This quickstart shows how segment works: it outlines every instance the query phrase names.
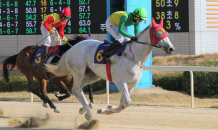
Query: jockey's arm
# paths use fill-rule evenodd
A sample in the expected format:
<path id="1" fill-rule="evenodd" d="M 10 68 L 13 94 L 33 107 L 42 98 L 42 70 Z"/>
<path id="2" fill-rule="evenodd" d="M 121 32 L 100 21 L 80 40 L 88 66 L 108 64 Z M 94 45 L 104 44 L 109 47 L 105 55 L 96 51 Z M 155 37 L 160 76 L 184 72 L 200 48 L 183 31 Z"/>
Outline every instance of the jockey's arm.
<path id="1" fill-rule="evenodd" d="M 67 24 L 63 24 L 63 25 L 59 27 L 59 33 L 62 38 L 65 36 L 64 33 L 64 29 L 66 25 Z"/>
<path id="2" fill-rule="evenodd" d="M 128 18 L 126 16 L 122 16 L 120 19 L 120 22 L 118 28 L 118 32 L 124 36 L 127 37 L 131 37 L 130 33 L 129 35 L 125 30 L 124 32 L 125 22 L 126 22 Z"/>
<path id="3" fill-rule="evenodd" d="M 46 22 L 45 20 L 43 26 L 50 32 L 52 30 L 49 26 L 49 24 L 53 23 L 54 21 L 54 17 L 53 16 L 49 16 L 46 20 Z"/>
<path id="4" fill-rule="evenodd" d="M 135 24 L 134 27 L 135 38 L 136 37 L 138 37 L 139 29 L 139 24 Z"/>

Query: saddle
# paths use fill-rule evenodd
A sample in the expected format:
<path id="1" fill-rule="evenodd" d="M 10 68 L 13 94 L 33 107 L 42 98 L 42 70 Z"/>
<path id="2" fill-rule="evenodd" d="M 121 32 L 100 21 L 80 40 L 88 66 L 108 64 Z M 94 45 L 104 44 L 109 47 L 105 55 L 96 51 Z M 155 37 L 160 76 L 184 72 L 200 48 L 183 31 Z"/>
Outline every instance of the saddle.
<path id="1" fill-rule="evenodd" d="M 58 51 L 59 47 L 60 46 L 52 46 L 50 47 L 49 48 L 48 53 L 49 55 L 53 55 L 54 53 Z M 41 48 L 45 49 L 44 48 L 44 45 L 42 43 Z"/>
<path id="2" fill-rule="evenodd" d="M 41 45 L 41 47 L 38 47 L 36 50 L 34 56 L 33 54 L 33 58 L 32 63 L 35 65 L 44 66 L 44 64 L 42 60 L 42 56 L 44 52 L 44 45 Z M 60 46 L 51 46 L 53 47 L 49 47 L 48 53 L 48 57 L 46 63 L 48 64 L 52 63 L 52 61 L 57 55 L 61 50 L 59 47 Z"/>
<path id="3" fill-rule="evenodd" d="M 102 55 L 103 51 L 107 51 L 106 50 L 112 43 L 111 41 L 105 40 L 104 39 L 104 43 L 100 44 L 97 48 L 97 49 L 95 53 L 94 59 L 94 63 L 99 64 L 106 64 L 106 59 L 101 56 L 101 53 Z M 123 53 L 119 51 L 124 51 L 126 47 L 126 43 L 124 44 L 118 48 L 117 48 L 111 52 L 110 56 L 115 55 L 121 56 L 122 54 Z M 120 50 L 117 50 L 118 49 Z"/>

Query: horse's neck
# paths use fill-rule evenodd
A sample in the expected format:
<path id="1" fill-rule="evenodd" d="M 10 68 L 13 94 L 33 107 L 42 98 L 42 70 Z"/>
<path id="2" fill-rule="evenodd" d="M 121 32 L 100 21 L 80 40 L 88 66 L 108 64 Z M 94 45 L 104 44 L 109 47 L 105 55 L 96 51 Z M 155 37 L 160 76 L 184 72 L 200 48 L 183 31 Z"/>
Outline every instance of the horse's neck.
<path id="1" fill-rule="evenodd" d="M 134 59 L 140 63 L 140 64 L 144 65 L 148 58 L 150 53 L 151 53 L 153 47 L 148 45 L 138 43 L 134 42 L 132 43 L 132 47 L 131 47 L 134 54 Z M 149 29 L 142 31 L 142 34 L 141 32 L 138 38 L 138 41 L 143 42 L 150 44 L 151 44 L 149 33 Z"/>

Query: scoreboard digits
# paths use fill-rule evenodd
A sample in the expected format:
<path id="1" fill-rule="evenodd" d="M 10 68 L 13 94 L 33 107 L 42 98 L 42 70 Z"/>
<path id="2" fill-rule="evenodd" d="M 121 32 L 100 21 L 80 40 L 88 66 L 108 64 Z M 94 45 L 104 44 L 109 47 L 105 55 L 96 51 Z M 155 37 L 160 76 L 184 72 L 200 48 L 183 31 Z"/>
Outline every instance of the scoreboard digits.
<path id="1" fill-rule="evenodd" d="M 65 7 L 71 8 L 72 16 L 67 23 L 65 27 L 64 34 L 68 34 L 89 33 L 90 32 L 94 34 L 106 33 L 105 21 L 107 17 L 106 12 L 106 0 L 0 0 L 0 35 L 24 35 L 37 34 L 41 34 L 40 28 L 43 21 L 46 15 L 53 13 L 58 13 Z"/>
<path id="2" fill-rule="evenodd" d="M 155 20 L 158 24 L 159 23 L 161 18 L 163 19 L 164 23 L 164 28 L 169 32 L 189 32 L 189 19 L 188 0 L 152 0 L 152 16 Z"/>

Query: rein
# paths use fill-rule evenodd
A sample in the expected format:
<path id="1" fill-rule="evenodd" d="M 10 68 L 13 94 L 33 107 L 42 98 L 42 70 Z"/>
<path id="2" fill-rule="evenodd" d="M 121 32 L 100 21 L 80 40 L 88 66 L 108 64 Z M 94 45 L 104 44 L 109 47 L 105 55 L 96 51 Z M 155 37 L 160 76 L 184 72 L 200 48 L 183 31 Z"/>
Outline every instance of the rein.
<path id="1" fill-rule="evenodd" d="M 60 40 L 65 41 L 61 38 L 57 37 L 55 37 L 55 41 L 59 41 Z M 73 46 L 67 42 L 66 43 L 71 47 Z"/>
<path id="2" fill-rule="evenodd" d="M 132 41 L 131 40 L 126 42 L 127 43 L 131 43 L 130 48 L 129 52 L 130 51 L 133 55 L 133 59 L 132 57 L 128 55 L 124 52 L 119 49 L 116 49 L 119 51 L 123 54 L 130 60 L 132 61 L 140 67 L 142 68 L 145 66 L 143 65 L 142 65 L 137 61 L 134 59 L 134 54 L 131 50 Z M 143 43 L 145 42 L 139 42 L 142 44 L 150 45 L 152 44 Z"/>
<path id="3" fill-rule="evenodd" d="M 131 50 L 132 40 L 125 42 L 127 43 L 131 43 L 130 48 L 129 52 L 130 51 L 133 55 L 133 59 L 132 57 L 128 55 L 124 52 L 119 49 L 116 49 L 119 51 L 123 54 L 130 60 L 132 61 L 140 67 L 142 68 L 145 66 L 143 65 L 142 65 L 137 61 L 134 59 L 134 54 Z M 136 41 L 135 40 L 136 43 L 143 44 L 155 47 L 156 48 L 162 48 L 162 46 L 159 42 L 159 41 L 156 36 L 154 30 L 159 27 L 161 27 L 163 26 L 159 26 L 155 28 L 152 28 L 152 33 L 154 34 L 150 36 L 152 37 L 154 35 L 157 40 L 158 41 L 156 45 L 149 44 L 144 42 Z M 159 46 L 157 46 L 158 43 Z"/>
<path id="4" fill-rule="evenodd" d="M 133 58 L 132 58 L 124 52 L 119 49 L 116 49 L 119 51 L 123 54 L 130 60 L 132 61 L 140 67 L 143 68 L 145 66 L 143 65 L 142 65 L 137 61 Z"/>
<path id="5" fill-rule="evenodd" d="M 62 38 L 56 37 L 55 36 L 55 41 L 61 40 L 64 41 Z M 92 40 L 92 37 L 85 37 L 87 38 L 82 40 L 82 41 L 85 40 Z M 69 42 L 65 42 L 71 47 L 73 47 Z M 62 57 L 60 56 L 59 55 L 55 53 L 55 55 L 59 57 L 60 58 Z"/>

